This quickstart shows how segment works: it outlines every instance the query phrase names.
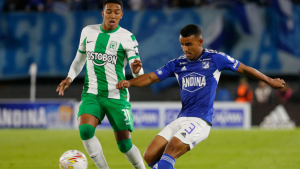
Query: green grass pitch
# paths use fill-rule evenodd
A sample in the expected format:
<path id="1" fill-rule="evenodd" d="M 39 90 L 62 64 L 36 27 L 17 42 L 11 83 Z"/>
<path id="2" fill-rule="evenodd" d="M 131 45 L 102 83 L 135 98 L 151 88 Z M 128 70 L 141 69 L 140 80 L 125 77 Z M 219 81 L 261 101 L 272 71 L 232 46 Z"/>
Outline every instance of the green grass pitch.
<path id="1" fill-rule="evenodd" d="M 239 130 L 212 130 L 207 140 L 199 144 L 191 151 L 179 158 L 175 165 L 176 169 L 300 169 L 300 128 L 294 130 L 262 130 L 256 129 L 247 131 Z M 0 169 L 59 169 L 58 161 L 63 152 L 70 149 L 76 149 L 81 151 L 87 155 L 81 141 L 77 130 L 30 130 L 32 129 L 18 130 L 13 129 L 5 130 L 0 130 Z M 111 169 L 131 169 L 133 168 L 126 159 L 124 155 L 120 153 L 117 147 L 112 130 L 97 130 L 96 135 L 100 141 L 104 150 L 104 154 Z M 160 130 L 135 130 L 132 134 L 132 138 L 133 142 L 140 150 L 142 154 L 150 142 Z M 92 160 L 88 156 L 89 169 L 97 169 Z"/>

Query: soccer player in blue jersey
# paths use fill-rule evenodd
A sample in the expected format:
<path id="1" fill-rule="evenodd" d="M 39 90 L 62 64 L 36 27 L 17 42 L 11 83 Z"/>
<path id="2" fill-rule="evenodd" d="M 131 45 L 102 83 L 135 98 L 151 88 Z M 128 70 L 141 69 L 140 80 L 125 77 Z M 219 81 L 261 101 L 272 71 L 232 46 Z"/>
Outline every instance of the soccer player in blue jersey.
<path id="1" fill-rule="evenodd" d="M 157 169 L 174 169 L 175 160 L 188 151 L 192 149 L 199 143 L 208 137 L 211 127 L 213 111 L 213 106 L 218 82 L 222 70 L 228 70 L 242 74 L 258 80 L 264 81 L 273 88 L 278 89 L 283 88 L 285 84 L 284 80 L 278 78 L 274 79 L 270 78 L 258 71 L 241 63 L 237 60 L 224 53 L 221 53 L 214 50 L 203 49 L 202 45 L 203 43 L 202 34 L 200 29 L 197 25 L 190 24 L 181 29 L 180 34 L 180 41 L 184 54 L 178 58 L 170 61 L 161 68 L 152 73 L 146 74 L 130 80 L 122 80 L 115 86 L 119 89 L 127 88 L 131 86 L 141 87 L 164 80 L 168 77 L 176 77 L 179 83 L 181 96 L 182 108 L 176 120 L 165 127 L 153 140 L 147 148 L 144 154 L 144 158 L 150 168 Z"/>

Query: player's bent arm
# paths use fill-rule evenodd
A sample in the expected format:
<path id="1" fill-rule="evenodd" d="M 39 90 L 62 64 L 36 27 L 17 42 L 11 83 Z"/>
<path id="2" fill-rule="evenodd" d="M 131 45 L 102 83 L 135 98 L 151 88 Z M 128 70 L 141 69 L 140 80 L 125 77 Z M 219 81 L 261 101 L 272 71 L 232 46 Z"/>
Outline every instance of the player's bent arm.
<path id="1" fill-rule="evenodd" d="M 141 87 L 161 81 L 158 77 L 153 71 L 152 73 L 146 74 L 141 75 L 135 78 L 128 81 L 131 87 L 132 86 Z"/>
<path id="2" fill-rule="evenodd" d="M 278 79 L 273 79 L 267 76 L 255 69 L 251 67 L 245 65 L 241 63 L 240 64 L 236 72 L 247 76 L 254 79 L 260 80 L 265 82 L 269 85 L 274 88 L 283 88 L 285 84 L 284 80 L 277 78 Z"/>
<path id="3" fill-rule="evenodd" d="M 71 66 L 67 77 L 70 77 L 72 81 L 76 78 L 81 71 L 85 64 L 86 60 L 86 54 L 84 53 L 80 53 L 78 50 L 75 58 L 73 61 Z"/>
<path id="4" fill-rule="evenodd" d="M 130 69 L 131 69 L 133 77 L 135 78 L 139 76 L 144 74 L 144 69 L 143 71 L 142 63 L 140 59 L 133 59 L 129 60 Z"/>

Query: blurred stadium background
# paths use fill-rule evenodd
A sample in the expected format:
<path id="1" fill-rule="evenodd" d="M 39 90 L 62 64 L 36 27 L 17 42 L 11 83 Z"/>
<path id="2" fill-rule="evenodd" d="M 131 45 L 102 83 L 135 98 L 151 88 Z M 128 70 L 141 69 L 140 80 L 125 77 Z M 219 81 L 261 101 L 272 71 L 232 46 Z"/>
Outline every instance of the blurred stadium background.
<path id="1" fill-rule="evenodd" d="M 300 167 L 299 158 L 300 129 L 296 127 L 300 124 L 300 0 L 124 0 L 124 15 L 120 25 L 133 33 L 137 39 L 145 73 L 149 73 L 161 67 L 168 61 L 178 57 L 183 53 L 179 43 L 179 32 L 182 27 L 191 23 L 198 25 L 202 30 L 205 48 L 221 51 L 262 72 L 271 77 L 283 78 L 288 84 L 284 90 L 273 90 L 253 79 L 247 79 L 230 72 L 222 72 L 217 91 L 214 121 L 214 129 L 207 140 L 179 160 L 175 167 L 180 169 L 201 168 L 224 168 L 287 169 Z M 0 168 L 58 168 L 58 159 L 63 152 L 69 149 L 78 149 L 86 154 L 77 131 L 76 116 L 78 104 L 80 100 L 85 72 L 85 68 L 66 91 L 64 97 L 59 97 L 55 91 L 58 84 L 66 77 L 77 50 L 81 31 L 86 25 L 102 23 L 102 0 L 1 0 L 0 6 Z M 143 154 L 147 145 L 159 130 L 175 118 L 181 106 L 179 88 L 175 77 L 144 88 L 129 88 L 136 129 L 133 133 L 133 139 Z M 103 145 L 105 154 L 112 169 L 125 169 L 131 167 L 112 141 L 113 134 L 106 119 L 101 129 L 95 133 Z M 133 77 L 127 66 L 126 71 L 127 80 Z M 89 168 L 95 168 L 95 166 L 89 157 Z M 114 157 L 118 157 L 118 162 L 116 162 Z M 33 65 L 37 66 L 36 73 Z"/>

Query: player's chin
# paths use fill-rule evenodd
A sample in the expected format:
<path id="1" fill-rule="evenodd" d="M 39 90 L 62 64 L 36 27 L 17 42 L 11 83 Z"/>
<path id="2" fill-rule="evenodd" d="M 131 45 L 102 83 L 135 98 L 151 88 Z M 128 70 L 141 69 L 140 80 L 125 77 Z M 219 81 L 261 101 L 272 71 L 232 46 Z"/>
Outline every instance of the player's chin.
<path id="1" fill-rule="evenodd" d="M 187 55 L 187 59 L 191 60 L 192 58 L 193 57 L 188 57 Z"/>

